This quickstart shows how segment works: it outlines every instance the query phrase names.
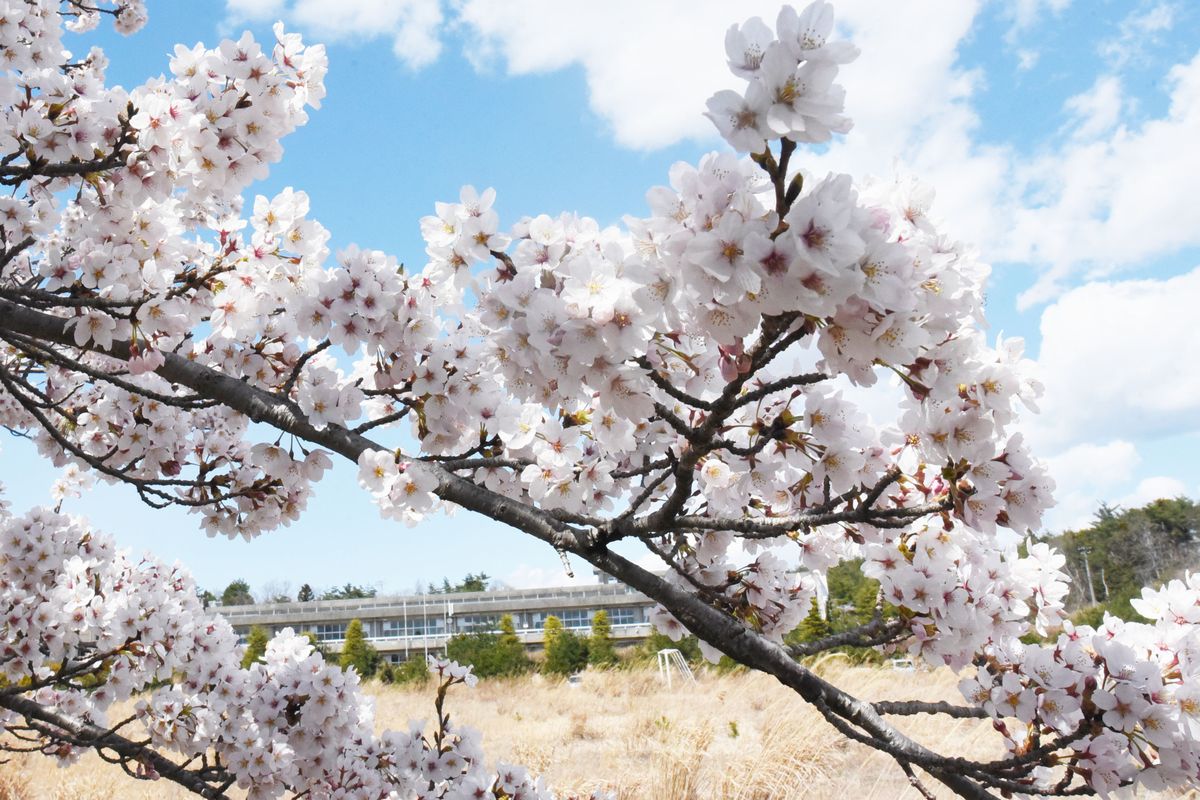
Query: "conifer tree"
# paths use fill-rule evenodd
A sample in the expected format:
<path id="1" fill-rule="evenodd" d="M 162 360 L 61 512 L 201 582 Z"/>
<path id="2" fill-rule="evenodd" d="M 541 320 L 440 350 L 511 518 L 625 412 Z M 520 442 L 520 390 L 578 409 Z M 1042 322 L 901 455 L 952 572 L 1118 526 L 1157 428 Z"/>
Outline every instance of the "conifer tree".
<path id="1" fill-rule="evenodd" d="M 265 653 L 269 638 L 267 631 L 259 625 L 251 628 L 247 640 L 247 644 L 241 662 L 241 668 L 246 669 L 262 658 Z"/>
<path id="2" fill-rule="evenodd" d="M 361 677 L 366 678 L 373 676 L 379 656 L 377 651 L 366 639 L 361 620 L 353 619 L 348 625 L 338 665 L 345 669 L 353 666 Z"/>
<path id="3" fill-rule="evenodd" d="M 823 639 L 832 634 L 832 627 L 822 612 L 815 597 L 811 602 L 810 610 L 797 629 L 795 638 L 801 642 L 811 642 Z"/>
<path id="4" fill-rule="evenodd" d="M 595 612 L 592 622 L 592 631 L 588 643 L 588 663 L 593 666 L 606 667 L 615 664 L 618 660 L 611 634 L 611 624 L 607 612 L 602 609 Z"/>
<path id="5" fill-rule="evenodd" d="M 569 675 L 582 669 L 587 663 L 587 642 L 575 633 L 565 629 L 561 621 L 552 615 L 545 618 L 544 633 L 546 659 L 544 665 L 545 672 L 560 675 Z"/>
<path id="6" fill-rule="evenodd" d="M 543 626 L 543 639 L 546 650 L 548 653 L 553 642 L 564 630 L 561 620 L 557 617 L 553 615 L 546 616 Z"/>
<path id="7" fill-rule="evenodd" d="M 502 666 L 502 675 L 514 675 L 522 673 L 529 669 L 530 663 L 523 644 L 516 634 L 513 618 L 511 614 L 504 614 L 499 621 L 499 627 L 500 633 L 497 647 L 499 652 L 497 661 Z"/>

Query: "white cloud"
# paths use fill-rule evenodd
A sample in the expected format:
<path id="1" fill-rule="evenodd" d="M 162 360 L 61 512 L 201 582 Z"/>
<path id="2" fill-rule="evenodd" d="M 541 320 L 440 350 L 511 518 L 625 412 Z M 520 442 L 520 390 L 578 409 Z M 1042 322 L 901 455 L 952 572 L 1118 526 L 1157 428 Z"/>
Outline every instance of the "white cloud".
<path id="1" fill-rule="evenodd" d="M 1047 530 L 1056 531 L 1078 528 L 1088 524 L 1100 502 L 1111 501 L 1116 494 L 1124 491 L 1141 459 L 1134 444 L 1126 440 L 1115 440 L 1104 444 L 1084 443 L 1070 448 L 1046 460 L 1047 466 L 1057 485 L 1055 493 L 1056 505 L 1045 517 L 1044 526 Z"/>
<path id="2" fill-rule="evenodd" d="M 1018 49 L 1016 54 L 1018 59 L 1018 70 L 1022 72 L 1028 71 L 1034 68 L 1040 59 L 1040 52 L 1029 49 Z"/>
<path id="3" fill-rule="evenodd" d="M 226 0 L 227 15 L 231 23 L 271 20 L 282 18 L 322 41 L 385 38 L 390 39 L 395 56 L 413 69 L 433 63 L 441 52 L 440 32 L 444 19 L 440 0 L 287 0 Z"/>
<path id="4" fill-rule="evenodd" d="M 521 564 L 500 578 L 500 582 L 509 587 L 519 589 L 586 585 L 595 584 L 599 581 L 590 565 L 573 558 L 571 562 L 572 575 L 568 575 L 564 567 L 560 564 L 554 566 L 542 564 Z"/>
<path id="5" fill-rule="evenodd" d="M 729 5 L 715 0 L 646 2 L 619 0 L 603 3 L 562 2 L 558 0 L 464 0 L 457 13 L 470 38 L 466 53 L 478 66 L 496 64 L 512 75 L 548 72 L 574 65 L 582 66 L 588 85 L 590 108 L 609 125 L 619 144 L 638 149 L 661 147 L 687 137 L 710 137 L 712 125 L 699 114 L 707 97 L 715 90 L 736 84 L 721 56 L 724 32 L 732 20 Z M 778 3 L 757 1 L 742 4 L 735 17 L 778 12 Z"/>
<path id="6" fill-rule="evenodd" d="M 260 20 L 280 17 L 284 10 L 284 0 L 226 0 L 227 14 L 237 20 Z"/>
<path id="7" fill-rule="evenodd" d="M 1030 199 L 1010 215 L 1011 233 L 1004 254 L 1005 260 L 1030 262 L 1049 266 L 1037 284 L 1020 298 L 1024 306 L 1053 298 L 1072 275 L 1084 269 L 1104 273 L 1200 243 L 1200 203 L 1190 202 L 1200 181 L 1200 150 L 1193 145 L 1200 137 L 1200 57 L 1198 53 L 1190 62 L 1174 66 L 1169 73 L 1170 104 L 1166 115 L 1130 128 L 1121 124 L 1106 138 L 1081 137 L 1021 167 L 1021 177 Z M 1100 118 L 1111 114 L 1113 88 L 1102 85 L 1092 93 L 1109 100 L 1072 98 L 1073 107 L 1099 109 Z M 1083 127 L 1098 130 L 1094 115 L 1086 120 Z"/>
<path id="8" fill-rule="evenodd" d="M 1007 15 L 1012 21 L 1011 27 L 1006 35 L 1007 40 L 1011 43 L 1019 42 L 1021 34 L 1041 22 L 1047 12 L 1056 15 L 1061 14 L 1070 4 L 1072 0 L 1016 0 L 1007 6 Z"/>
<path id="9" fill-rule="evenodd" d="M 1133 440 L 1146 436 L 1186 433 L 1200 428 L 1200 327 L 1195 324 L 1195 309 L 1200 306 L 1200 267 L 1188 273 L 1166 280 L 1139 280 L 1091 283 L 1069 291 L 1044 311 L 1041 323 L 1042 344 L 1037 362 L 1047 391 L 1041 402 L 1042 414 L 1030 419 L 1031 436 L 1042 448 L 1056 448 L 1079 442 L 1117 438 Z"/>
<path id="10" fill-rule="evenodd" d="M 1027 72 L 1037 65 L 1040 58 L 1040 51 L 1024 45 L 1026 41 L 1025 35 L 1029 30 L 1042 22 L 1047 13 L 1058 16 L 1070 5 L 1071 0 L 1016 0 L 1004 6 L 1002 12 L 1010 21 L 1010 26 L 1004 37 L 1006 44 L 1015 50 L 1018 72 Z"/>
<path id="11" fill-rule="evenodd" d="M 1104 275 L 1200 242 L 1200 203 L 1183 202 L 1200 180 L 1200 60 L 1200 56 L 1171 70 L 1164 81 L 1171 107 L 1162 118 L 1134 122 L 1117 71 L 1124 62 L 1114 56 L 1110 73 L 1064 104 L 1068 125 L 1054 132 L 1028 157 L 1030 142 L 983 144 L 974 104 L 987 77 L 958 63 L 960 49 L 972 34 L 983 0 L 942 1 L 846 0 L 837 4 L 839 29 L 862 49 L 861 58 L 841 71 L 855 130 L 819 155 L 808 153 L 803 164 L 818 173 L 890 174 L 897 163 L 938 188 L 936 207 L 951 236 L 976 243 L 987 261 L 1032 263 L 1041 277 L 1019 300 L 1022 307 L 1050 301 L 1082 276 Z M 721 42 L 729 24 L 756 15 L 773 21 L 780 0 L 746 0 L 734 7 L 725 0 L 613 0 L 603 3 L 521 0 L 225 0 L 231 19 L 283 17 L 318 37 L 341 39 L 388 37 L 399 57 L 415 68 L 434 60 L 449 29 L 463 37 L 467 57 L 478 66 L 520 76 L 578 67 L 584 74 L 590 107 L 622 146 L 650 150 L 688 138 L 718 141 L 701 112 L 710 93 L 739 83 L 725 68 Z M 1122 22 L 1108 48 L 1117 54 L 1170 28 L 1177 16 L 1170 2 L 1144 2 Z M 1022 46 L 1021 33 L 1064 11 L 1070 0 L 1020 0 L 1008 6 L 1009 39 L 1026 69 L 1038 54 Z"/>
<path id="12" fill-rule="evenodd" d="M 772 23 L 781 3 L 776 0 L 749 0 L 734 7 L 722 0 L 663 0 L 653 3 L 619 0 L 606 3 L 567 3 L 551 0 L 463 0 L 458 17 L 474 38 L 468 50 L 478 62 L 498 62 L 511 74 L 538 73 L 578 64 L 585 71 L 591 108 L 611 126 L 619 143 L 641 149 L 663 146 L 687 137 L 712 137 L 712 126 L 699 114 L 707 97 L 720 88 L 738 85 L 723 64 L 722 47 L 724 32 L 730 24 L 757 15 Z M 953 62 L 957 42 L 966 34 L 978 8 L 976 1 L 947 4 L 928 0 L 899 4 L 885 0 L 860 0 L 837 4 L 838 22 L 864 51 L 861 59 L 843 72 L 852 117 L 878 135 L 900 135 L 923 118 L 930 97 L 935 100 L 947 93 L 946 70 Z M 871 124 L 875 119 L 887 120 L 885 127 Z"/>
<path id="13" fill-rule="evenodd" d="M 1143 0 L 1136 9 L 1129 13 L 1118 25 L 1116 35 L 1101 42 L 1098 48 L 1100 54 L 1110 61 L 1115 67 L 1120 68 L 1132 61 L 1140 60 L 1146 48 L 1155 42 L 1158 34 L 1168 31 L 1173 27 L 1176 19 L 1175 4 L 1161 0 L 1150 2 Z"/>
<path id="14" fill-rule="evenodd" d="M 1087 91 L 1069 98 L 1064 105 L 1064 109 L 1072 116 L 1064 131 L 1076 139 L 1091 140 L 1108 133 L 1119 123 L 1124 104 L 1123 94 L 1120 78 L 1114 75 L 1105 75 L 1099 77 Z"/>
<path id="15" fill-rule="evenodd" d="M 1184 482 L 1172 477 L 1160 476 L 1155 476 L 1141 480 L 1134 490 L 1120 499 L 1116 504 L 1126 509 L 1139 507 L 1156 500 L 1165 498 L 1169 499 L 1188 495 L 1187 488 Z"/>

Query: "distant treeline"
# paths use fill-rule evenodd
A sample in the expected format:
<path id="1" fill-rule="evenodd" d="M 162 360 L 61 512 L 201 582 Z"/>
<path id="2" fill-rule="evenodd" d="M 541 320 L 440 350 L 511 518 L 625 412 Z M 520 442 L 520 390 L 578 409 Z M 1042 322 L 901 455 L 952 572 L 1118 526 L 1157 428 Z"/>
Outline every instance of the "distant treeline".
<path id="1" fill-rule="evenodd" d="M 1200 505 L 1187 498 L 1157 500 L 1139 508 L 1123 510 L 1102 504 L 1090 526 L 1065 532 L 1049 541 L 1059 548 L 1067 560 L 1065 569 L 1073 580 L 1067 602 L 1077 622 L 1098 623 L 1106 611 L 1126 619 L 1140 619 L 1129 601 L 1140 596 L 1143 586 L 1158 586 L 1196 567 L 1200 559 Z"/>
<path id="2" fill-rule="evenodd" d="M 349 583 L 342 586 L 318 591 L 306 582 L 293 594 L 288 582 L 272 581 L 255 594 L 246 580 L 239 578 L 230 582 L 219 595 L 207 590 L 200 591 L 200 596 L 207 604 L 219 600 L 222 605 L 273 604 L 319 600 L 335 600 L 372 598 L 376 596 L 377 588 Z M 418 587 L 417 592 L 423 591 L 428 594 L 447 594 L 485 591 L 496 588 L 490 576 L 483 572 L 469 573 L 460 581 L 454 582 L 444 577 L 440 585 L 431 583 L 423 590 Z"/>

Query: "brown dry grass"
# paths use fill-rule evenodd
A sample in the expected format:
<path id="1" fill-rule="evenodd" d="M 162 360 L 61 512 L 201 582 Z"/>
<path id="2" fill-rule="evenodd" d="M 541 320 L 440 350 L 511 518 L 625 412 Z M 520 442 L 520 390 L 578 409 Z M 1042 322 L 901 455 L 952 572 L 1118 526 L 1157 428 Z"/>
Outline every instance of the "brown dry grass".
<path id="1" fill-rule="evenodd" d="M 762 674 L 702 675 L 696 685 L 675 681 L 672 690 L 661 685 L 655 672 L 621 671 L 586 674 L 580 686 L 534 677 L 481 683 L 475 690 L 455 689 L 449 707 L 454 718 L 482 730 L 488 758 L 520 762 L 543 775 L 562 795 L 602 788 L 615 791 L 619 800 L 800 800 L 804 798 L 843 798 L 847 800 L 920 800 L 890 758 L 846 740 L 830 728 L 809 706 Z M 192 797 L 170 785 L 135 782 L 91 755 L 72 768 L 61 771 L 43 757 L 23 757 L 0 767 L 0 800 L 153 800 Z M 854 668 L 834 663 L 825 668 L 837 682 L 865 699 L 957 700 L 954 675 L 947 671 L 915 674 L 874 668 Z M 983 759 L 1000 754 L 988 723 L 918 717 L 898 721 L 904 730 L 939 752 Z M 432 719 L 432 690 L 374 686 L 380 727 L 403 728 L 409 719 Z M 939 797 L 950 796 L 931 785 Z"/>

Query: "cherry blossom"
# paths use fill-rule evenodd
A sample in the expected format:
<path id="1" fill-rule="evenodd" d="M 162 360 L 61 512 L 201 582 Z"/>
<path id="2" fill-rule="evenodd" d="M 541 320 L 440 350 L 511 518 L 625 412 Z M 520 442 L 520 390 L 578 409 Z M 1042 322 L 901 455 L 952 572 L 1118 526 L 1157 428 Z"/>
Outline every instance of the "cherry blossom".
<path id="1" fill-rule="evenodd" d="M 446 508 L 484 513 L 618 578 L 661 604 L 653 618 L 668 635 L 698 634 L 710 658 L 723 654 L 770 674 L 818 708 L 836 729 L 969 797 L 1054 794 L 1196 784 L 1200 735 L 1196 578 L 1147 592 L 1138 607 L 1150 624 L 1107 619 L 1097 631 L 1063 621 L 1063 558 L 1035 538 L 1055 487 L 1017 428 L 1041 392 L 1018 339 L 990 340 L 981 325 L 986 264 L 939 226 L 932 189 L 911 176 L 865 180 L 806 172 L 801 147 L 849 131 L 838 72 L 858 51 L 835 36 L 833 8 L 825 2 L 730 28 L 725 55 L 745 89 L 717 92 L 708 114 L 731 148 L 676 166 L 646 196 L 649 214 L 607 227 L 575 212 L 506 219 L 502 193 L 468 186 L 422 219 L 423 263 L 353 244 L 334 253 L 301 188 L 260 196 L 252 191 L 324 96 L 325 51 L 277 25 L 266 42 L 250 36 L 174 49 L 161 76 L 127 89 L 106 84 L 104 52 L 67 56 L 64 30 L 87 30 L 108 15 L 123 34 L 145 24 L 144 5 L 22 0 L 0 12 L 1 180 L 0 215 L 0 424 L 31 438 L 41 455 L 65 470 L 54 494 L 67 502 L 93 478 L 126 485 L 150 506 L 185 505 L 210 535 L 254 537 L 296 521 L 335 458 L 357 463 L 360 483 L 385 518 L 414 524 Z M 78 520 L 43 508 L 18 517 L 2 511 L 0 671 L 20 692 L 0 693 L 1 724 L 36 730 L 62 759 L 111 740 L 104 711 L 147 687 L 136 721 L 150 738 L 139 763 L 194 789 L 207 773 L 162 760 L 162 752 L 222 753 L 223 777 L 265 798 L 296 790 L 316 796 L 547 796 L 546 789 L 515 767 L 485 772 L 476 736 L 441 717 L 435 747 L 418 731 L 376 737 L 356 676 L 321 664 L 301 637 L 280 634 L 262 663 L 235 670 L 237 644 L 228 625 L 202 611 L 182 570 L 130 559 Z M 795 660 L 841 644 L 878 646 L 961 671 L 967 707 L 864 703 Z M 858 560 L 880 584 L 880 614 L 840 639 L 784 648 L 835 564 Z M 968 762 L 928 750 L 885 717 L 928 712 L 990 718 L 1012 755 L 1002 763 Z M 869 417 L 851 397 L 884 381 L 904 395 L 893 419 Z M 443 688 L 472 680 L 458 665 L 437 665 Z"/>

